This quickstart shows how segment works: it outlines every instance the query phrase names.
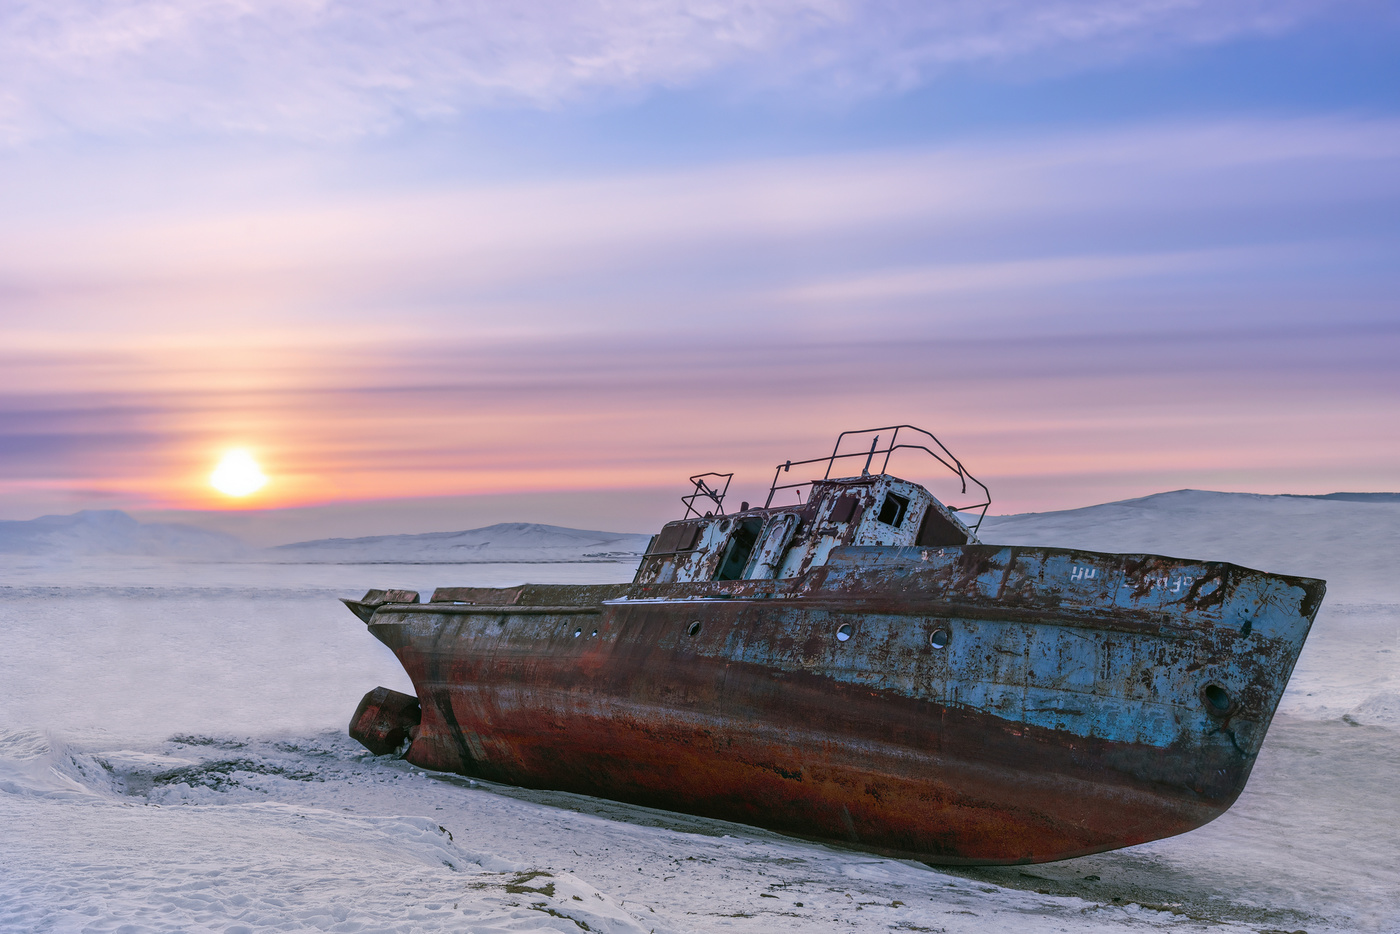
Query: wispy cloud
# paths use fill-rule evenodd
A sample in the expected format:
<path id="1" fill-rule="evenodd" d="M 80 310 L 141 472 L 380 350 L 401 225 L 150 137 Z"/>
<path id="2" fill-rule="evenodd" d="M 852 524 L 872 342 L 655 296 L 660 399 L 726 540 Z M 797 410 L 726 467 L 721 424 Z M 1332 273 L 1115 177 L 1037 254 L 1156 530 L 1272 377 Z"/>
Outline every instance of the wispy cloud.
<path id="1" fill-rule="evenodd" d="M 1351 314 L 1341 295 L 1362 287 L 1391 288 L 1395 277 L 1381 266 L 1361 270 L 1377 252 L 1393 251 L 1393 234 L 1374 220 L 1400 201 L 1400 123 L 1384 120 L 1288 120 L 1163 126 L 942 147 L 754 162 L 644 174 L 478 186 L 450 183 L 414 191 L 304 197 L 295 205 L 246 199 L 188 210 L 178 201 L 72 221 L 57 190 L 32 213 L 0 218 L 0 286 L 9 314 L 10 339 L 47 333 L 61 345 L 156 340 L 170 334 L 248 329 L 298 333 L 334 320 L 336 334 L 393 323 L 399 334 L 675 332 L 700 313 L 711 325 L 787 331 L 798 314 L 811 326 L 835 307 L 878 320 L 914 322 L 924 334 L 938 331 L 932 309 L 899 304 L 902 298 L 938 295 L 994 297 L 1015 290 L 1039 295 L 1000 306 L 1032 324 L 1069 285 L 1146 280 L 1169 284 L 1233 281 L 1249 295 L 1224 315 L 1230 321 L 1282 314 L 1299 275 L 1332 289 L 1334 314 Z M 1121 293 L 1099 298 L 1076 293 L 1080 318 L 1122 303 Z M 0 187 L 26 185 L 13 176 Z"/>
<path id="2" fill-rule="evenodd" d="M 524 3 L 358 0 L 13 0 L 0 6 L 0 138 L 15 142 L 57 132 L 137 134 L 176 127 L 211 132 L 343 137 L 378 132 L 406 121 L 446 119 L 477 108 L 521 105 L 550 108 L 585 96 L 631 94 L 742 75 L 746 86 L 794 87 L 806 94 L 857 96 L 920 85 L 951 65 L 1007 63 L 1038 56 L 1079 64 L 1169 48 L 1286 31 L 1337 6 L 1322 0 L 952 0 L 922 3 L 905 0 L 702 0 L 575 0 L 536 0 Z"/>
<path id="3" fill-rule="evenodd" d="M 936 429 L 991 483 L 1004 508 L 1051 508 L 1191 485 L 1301 491 L 1395 488 L 1398 440 L 1380 430 L 1397 407 L 1395 214 L 1400 202 L 1400 124 L 1393 120 L 1300 119 L 1174 123 L 925 147 L 487 185 L 445 181 L 350 192 L 308 186 L 295 197 L 206 194 L 193 206 L 185 195 L 218 172 L 172 168 L 94 214 L 79 172 L 0 175 L 8 211 L 0 215 L 0 294 L 6 327 L 0 374 L 0 472 L 0 512 L 95 505 L 206 505 L 212 461 L 229 445 L 255 449 L 274 480 L 263 504 L 598 487 L 658 487 L 715 466 L 763 483 L 779 459 L 821 449 L 838 429 L 909 420 Z M 94 184 L 122 189 L 124 179 L 96 171 Z"/>
<path id="4" fill-rule="evenodd" d="M 1110 280 L 1179 275 L 1237 267 L 1241 260 L 1267 259 L 1254 250 L 1192 251 L 1122 255 L 1081 255 L 995 262 L 934 265 L 890 270 L 844 279 L 816 282 L 781 292 L 777 297 L 792 302 L 813 303 L 866 301 L 962 293 L 1015 291 Z"/>
<path id="5" fill-rule="evenodd" d="M 94 503 L 95 489 L 126 506 L 215 506 L 205 479 L 223 448 L 251 448 L 274 480 L 260 506 L 374 498 L 604 488 L 670 487 L 680 493 L 687 475 L 706 468 L 738 471 L 737 498 L 759 498 L 782 459 L 819 454 L 841 429 L 909 421 L 933 429 L 991 486 L 1001 509 L 1053 508 L 1194 485 L 1299 492 L 1396 487 L 1400 439 L 1379 430 L 1400 400 L 1393 364 L 1400 340 L 1395 326 L 1356 333 L 1321 327 L 1207 335 L 1187 329 L 1146 335 L 929 340 L 869 329 L 833 340 L 748 341 L 740 334 L 698 335 L 691 341 L 633 339 L 323 343 L 276 349 L 202 347 L 0 358 L 0 446 L 16 455 L 0 459 L 0 516 L 23 508 L 67 510 Z M 905 463 L 899 471 L 937 483 L 942 478 Z"/>

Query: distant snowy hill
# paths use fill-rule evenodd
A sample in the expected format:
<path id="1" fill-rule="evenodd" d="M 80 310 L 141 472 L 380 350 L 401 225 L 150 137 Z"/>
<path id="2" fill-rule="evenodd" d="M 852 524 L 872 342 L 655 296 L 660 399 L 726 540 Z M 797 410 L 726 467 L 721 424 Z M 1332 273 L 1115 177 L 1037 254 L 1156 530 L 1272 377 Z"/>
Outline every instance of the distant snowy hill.
<path id="1" fill-rule="evenodd" d="M 36 556 L 156 556 L 218 561 L 329 564 L 393 563 L 414 564 L 541 563 L 631 560 L 641 555 L 649 541 L 650 535 L 581 530 L 532 523 L 503 523 L 479 529 L 456 532 L 394 535 L 302 542 L 265 549 L 250 546 L 230 534 L 179 524 L 143 524 L 120 510 L 88 511 L 62 516 L 47 516 L 25 521 L 0 520 L 0 554 Z"/>
<path id="2" fill-rule="evenodd" d="M 1400 493 L 1392 492 L 1337 492 L 1328 494 L 1283 494 L 1292 497 L 1310 499 L 1345 501 L 1368 502 L 1400 503 Z"/>
<path id="3" fill-rule="evenodd" d="M 1268 571 L 1319 577 L 1329 580 L 1329 601 L 1400 603 L 1400 496 L 1393 494 L 1336 494 L 1323 497 L 1268 495 L 1183 490 L 1072 510 L 987 517 L 979 537 L 987 543 L 1058 546 L 1108 552 L 1142 552 L 1227 561 Z M 143 524 L 120 511 L 86 511 L 67 516 L 47 516 L 27 521 L 0 521 L 0 555 L 124 555 L 184 557 L 199 560 L 326 564 L 468 564 L 586 562 L 636 559 L 646 548 L 650 535 L 574 529 L 534 523 L 503 523 L 468 531 L 327 539 L 258 549 L 224 533 L 178 524 Z"/>
<path id="4" fill-rule="evenodd" d="M 331 539 L 296 543 L 267 549 L 276 561 L 307 563 L 517 563 L 599 561 L 626 559 L 640 556 L 650 540 L 650 535 L 581 530 L 531 523 L 501 523 L 483 528 L 457 532 L 378 536 L 350 539 Z"/>
<path id="5" fill-rule="evenodd" d="M 56 555 L 125 555 L 181 557 L 214 560 L 235 560 L 251 553 L 253 549 L 233 536 L 185 525 L 169 524 L 143 524 L 123 512 L 115 510 L 86 510 L 70 515 L 51 515 L 25 521 L 0 520 L 0 554 L 15 554 L 35 556 Z"/>
<path id="6" fill-rule="evenodd" d="M 1395 494 L 1334 494 L 1324 497 L 1230 493 L 1183 490 L 1072 510 L 987 517 L 978 536 L 987 543 L 1056 546 L 1107 552 L 1141 552 L 1226 561 L 1266 571 L 1324 578 L 1329 582 L 1329 600 L 1393 602 L 1400 598 L 1400 497 Z"/>

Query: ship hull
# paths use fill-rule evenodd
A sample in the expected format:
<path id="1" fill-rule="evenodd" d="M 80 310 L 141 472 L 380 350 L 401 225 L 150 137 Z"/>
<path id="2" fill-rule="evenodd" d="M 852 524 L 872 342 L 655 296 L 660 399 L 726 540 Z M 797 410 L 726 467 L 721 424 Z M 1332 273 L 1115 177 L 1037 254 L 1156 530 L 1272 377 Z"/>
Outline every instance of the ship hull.
<path id="1" fill-rule="evenodd" d="M 1322 583 L 1217 564 L 1152 557 L 968 545 L 941 549 L 847 548 L 827 565 L 798 580 L 635 586 L 622 599 L 582 606 L 445 604 L 385 605 L 372 614 L 370 631 L 394 650 L 416 686 L 423 717 L 406 757 L 419 766 L 530 787 L 557 789 L 760 826 L 804 837 L 946 865 L 1044 862 L 1140 843 L 1194 829 L 1224 812 L 1241 792 L 1322 594 Z"/>

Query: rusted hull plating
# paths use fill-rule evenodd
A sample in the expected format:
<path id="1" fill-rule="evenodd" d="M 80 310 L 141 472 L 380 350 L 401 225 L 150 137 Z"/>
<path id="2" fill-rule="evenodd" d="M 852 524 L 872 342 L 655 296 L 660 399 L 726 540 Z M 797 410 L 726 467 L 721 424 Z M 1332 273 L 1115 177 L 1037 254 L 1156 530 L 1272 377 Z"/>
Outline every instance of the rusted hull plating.
<path id="1" fill-rule="evenodd" d="M 1322 596 L 1323 582 L 1265 574 L 1227 564 L 1046 549 L 972 545 L 946 548 L 848 547 L 833 552 L 828 565 L 791 580 L 619 586 L 624 598 L 590 605 L 567 587 L 546 588 L 550 605 L 386 604 L 372 611 L 370 631 L 395 651 L 417 688 L 423 716 L 407 756 L 416 765 L 525 786 L 563 790 L 730 820 L 935 863 L 1022 863 L 1062 859 L 1165 837 L 1199 827 L 1227 809 L 1242 789 Z"/>

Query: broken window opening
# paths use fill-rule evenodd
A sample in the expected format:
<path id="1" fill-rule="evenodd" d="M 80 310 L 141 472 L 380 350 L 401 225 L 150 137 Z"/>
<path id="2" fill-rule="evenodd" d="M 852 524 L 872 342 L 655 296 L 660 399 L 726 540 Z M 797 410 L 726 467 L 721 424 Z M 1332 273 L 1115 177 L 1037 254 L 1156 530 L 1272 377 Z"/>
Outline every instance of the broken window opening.
<path id="1" fill-rule="evenodd" d="M 719 568 L 713 580 L 736 580 L 740 579 L 754 549 L 760 531 L 763 525 L 763 518 L 756 517 L 742 520 L 736 523 Z"/>
<path id="2" fill-rule="evenodd" d="M 859 502 L 859 495 L 847 493 L 839 497 L 834 504 L 830 516 L 830 520 L 835 523 L 845 523 L 851 519 Z"/>
<path id="3" fill-rule="evenodd" d="M 966 544 L 968 540 L 967 532 L 943 514 L 936 505 L 931 503 L 926 512 L 915 542 L 916 546 L 949 546 Z"/>
<path id="4" fill-rule="evenodd" d="M 884 501 L 877 517 L 879 522 L 895 527 L 899 527 L 904 519 L 909 503 L 909 499 L 891 492 L 886 494 Z"/>

